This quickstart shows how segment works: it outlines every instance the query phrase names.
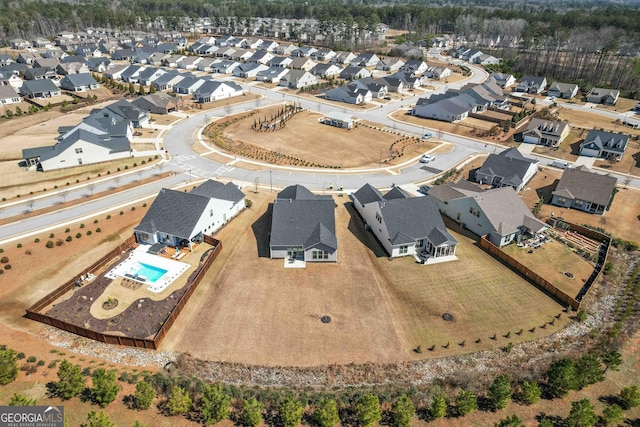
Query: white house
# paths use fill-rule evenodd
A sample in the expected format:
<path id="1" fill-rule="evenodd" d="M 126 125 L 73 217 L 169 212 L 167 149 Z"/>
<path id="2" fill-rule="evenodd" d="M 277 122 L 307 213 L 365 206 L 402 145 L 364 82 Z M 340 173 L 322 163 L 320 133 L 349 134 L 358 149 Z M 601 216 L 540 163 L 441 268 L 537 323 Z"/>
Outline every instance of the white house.
<path id="1" fill-rule="evenodd" d="M 279 85 L 287 87 L 293 89 L 299 89 L 314 85 L 318 83 L 318 79 L 314 75 L 307 71 L 301 70 L 290 70 L 280 81 Z"/>
<path id="2" fill-rule="evenodd" d="M 205 103 L 243 95 L 243 90 L 241 86 L 234 82 L 226 81 L 206 81 L 203 85 L 199 87 L 193 95 L 193 98 L 199 103 Z"/>
<path id="3" fill-rule="evenodd" d="M 0 88 L 0 104 L 5 105 L 17 103 L 21 103 L 21 98 L 18 94 L 13 88 L 12 86 L 8 85 L 2 85 Z"/>

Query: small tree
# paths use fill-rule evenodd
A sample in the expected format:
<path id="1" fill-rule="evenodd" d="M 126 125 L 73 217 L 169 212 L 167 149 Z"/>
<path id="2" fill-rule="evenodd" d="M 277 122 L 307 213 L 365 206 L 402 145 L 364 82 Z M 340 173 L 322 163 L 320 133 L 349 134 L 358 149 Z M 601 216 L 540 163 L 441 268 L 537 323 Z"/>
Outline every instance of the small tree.
<path id="1" fill-rule="evenodd" d="M 507 405 L 512 396 L 512 391 L 510 381 L 507 375 L 501 375 L 496 377 L 489 389 L 488 396 L 492 406 L 497 410 L 504 409 Z"/>
<path id="2" fill-rule="evenodd" d="M 156 93 L 156 89 L 155 85 L 151 84 L 149 87 L 149 93 L 152 94 Z"/>
<path id="3" fill-rule="evenodd" d="M 244 401 L 242 415 L 242 419 L 245 425 L 252 427 L 254 427 L 261 423 L 262 419 L 262 411 L 263 407 L 262 403 L 254 398 L 250 398 Z"/>
<path id="4" fill-rule="evenodd" d="M 566 421 L 568 427 L 592 427 L 597 423 L 598 417 L 593 406 L 589 400 L 585 398 L 578 401 L 572 402 L 570 413 Z"/>
<path id="5" fill-rule="evenodd" d="M 575 365 L 572 359 L 564 358 L 553 363 L 550 367 L 547 373 L 548 380 L 548 384 L 550 391 L 554 396 L 561 397 L 565 397 L 571 390 L 575 390 L 579 388 L 580 382 L 577 377 Z"/>
<path id="6" fill-rule="evenodd" d="M 533 381 L 524 381 L 522 385 L 521 396 L 521 400 L 528 404 L 535 404 L 540 400 L 541 396 L 541 391 L 540 387 L 537 382 Z"/>
<path id="7" fill-rule="evenodd" d="M 478 408 L 477 395 L 471 391 L 465 390 L 461 390 L 459 394 L 456 397 L 456 409 L 459 415 L 464 416 L 474 411 Z"/>
<path id="8" fill-rule="evenodd" d="M 520 418 L 515 415 L 510 415 L 512 416 L 507 416 L 507 417 L 494 424 L 494 427 L 524 427 L 524 425 L 520 419 Z"/>
<path id="9" fill-rule="evenodd" d="M 640 391 L 637 386 L 633 385 L 628 387 L 623 388 L 620 392 L 620 398 L 623 408 L 627 410 L 635 407 L 640 405 Z"/>
<path id="10" fill-rule="evenodd" d="M 619 370 L 619 366 L 622 364 L 622 357 L 620 353 L 617 349 L 613 349 L 606 351 L 601 354 L 600 358 L 602 362 L 605 366 L 604 372 L 605 374 L 608 370 L 617 371 Z"/>
<path id="11" fill-rule="evenodd" d="M 26 396 L 22 394 L 18 394 L 14 393 L 10 400 L 8 404 L 10 406 L 36 406 L 37 404 L 35 399 L 30 399 L 26 397 Z"/>
<path id="12" fill-rule="evenodd" d="M 134 404 L 137 409 L 145 410 L 149 409 L 155 397 L 155 390 L 149 382 L 145 381 L 139 381 L 136 385 L 136 389 L 134 395 Z"/>
<path id="13" fill-rule="evenodd" d="M 0 385 L 5 385 L 10 383 L 16 379 L 18 375 L 18 369 L 16 353 L 13 349 L 0 349 Z"/>
<path id="14" fill-rule="evenodd" d="M 279 406 L 279 415 L 281 420 L 284 427 L 295 427 L 300 424 L 302 420 L 302 416 L 304 412 L 304 407 L 301 402 L 296 399 L 292 394 L 288 394 Z"/>
<path id="15" fill-rule="evenodd" d="M 554 425 L 552 421 L 548 418 L 544 418 L 539 422 L 538 427 L 554 427 Z"/>
<path id="16" fill-rule="evenodd" d="M 378 396 L 372 393 L 368 393 L 359 399 L 356 404 L 356 416 L 360 424 L 364 427 L 369 427 L 375 424 L 381 420 L 381 410 Z"/>
<path id="17" fill-rule="evenodd" d="M 88 413 L 86 427 L 114 427 L 115 425 L 106 414 L 102 411 L 97 412 L 93 410 Z"/>
<path id="18" fill-rule="evenodd" d="M 392 406 L 392 414 L 393 422 L 396 427 L 409 427 L 416 410 L 413 402 L 407 395 L 401 395 Z"/>
<path id="19" fill-rule="evenodd" d="M 593 354 L 585 354 L 576 362 L 576 373 L 580 388 L 603 381 L 605 378 L 604 371 L 598 357 Z"/>
<path id="20" fill-rule="evenodd" d="M 59 380 L 55 385 L 58 396 L 65 400 L 79 395 L 85 388 L 85 381 L 83 375 L 82 375 L 80 366 L 71 363 L 64 359 L 60 364 L 57 374 Z"/>
<path id="21" fill-rule="evenodd" d="M 129 83 L 128 90 L 129 94 L 133 95 L 134 93 L 135 95 L 135 88 L 133 84 L 134 83 Z"/>
<path id="22" fill-rule="evenodd" d="M 617 404 L 613 404 L 611 405 L 607 405 L 603 410 L 603 419 L 607 425 L 617 425 L 621 423 L 624 419 L 623 409 Z"/>
<path id="23" fill-rule="evenodd" d="M 204 422 L 208 425 L 217 423 L 229 417 L 230 411 L 231 397 L 224 392 L 220 383 L 213 386 L 207 384 L 204 389 L 201 404 L 201 409 Z"/>
<path id="24" fill-rule="evenodd" d="M 183 414 L 187 412 L 191 409 L 192 400 L 187 391 L 179 387 L 174 387 L 172 391 L 171 395 L 167 403 L 167 409 L 171 415 L 176 415 Z"/>
<path id="25" fill-rule="evenodd" d="M 316 424 L 320 427 L 332 427 L 341 421 L 340 420 L 336 400 L 328 398 L 324 398 L 315 406 L 313 414 L 313 418 Z"/>
<path id="26" fill-rule="evenodd" d="M 112 371 L 106 371 L 103 367 L 95 370 L 92 381 L 93 383 L 91 390 L 91 394 L 94 401 L 96 403 L 102 407 L 104 407 L 115 400 L 120 389 L 119 385 L 118 385 L 115 373 Z"/>
<path id="27" fill-rule="evenodd" d="M 434 419 L 438 419 L 442 418 L 446 416 L 447 404 L 445 398 L 442 396 L 436 396 L 433 401 L 430 407 L 430 411 L 431 415 Z"/>

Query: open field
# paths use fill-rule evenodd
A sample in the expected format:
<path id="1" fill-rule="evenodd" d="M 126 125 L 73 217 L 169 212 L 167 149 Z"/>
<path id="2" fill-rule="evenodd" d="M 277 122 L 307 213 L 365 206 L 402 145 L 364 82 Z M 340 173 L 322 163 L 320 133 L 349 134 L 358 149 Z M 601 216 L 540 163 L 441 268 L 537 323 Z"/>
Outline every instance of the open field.
<path id="1" fill-rule="evenodd" d="M 563 310 L 561 306 L 477 247 L 474 240 L 452 231 L 459 242 L 458 261 L 427 266 L 419 265 L 410 257 L 389 261 L 380 246 L 368 232 L 347 200 L 337 197 L 336 226 L 340 248 L 337 264 L 308 264 L 305 270 L 283 268 L 283 260 L 268 260 L 267 234 L 271 221 L 267 209 L 274 195 L 260 193 L 251 197 L 255 204 L 216 236 L 224 242 L 224 250 L 208 277 L 198 290 L 191 310 L 185 311 L 162 344 L 162 350 L 189 348 L 192 355 L 204 359 L 263 365 L 315 366 L 328 363 L 373 362 L 386 363 L 463 353 L 534 339 L 558 330 L 569 320 L 565 317 L 543 330 L 526 331 L 544 324 Z M 331 324 L 322 324 L 318 318 L 327 313 L 333 318 Z M 454 315 L 454 321 L 446 322 L 441 317 L 446 311 Z M 419 356 L 410 350 L 421 344 L 425 352 Z M 434 343 L 437 347 L 432 353 L 425 350 Z M 447 349 L 442 348 L 448 341 L 452 345 Z"/>
<path id="2" fill-rule="evenodd" d="M 578 129 L 574 128 L 570 132 L 568 136 L 562 141 L 556 149 L 551 149 L 545 146 L 535 146 L 533 150 L 534 153 L 542 154 L 547 156 L 569 161 L 574 163 L 578 158 L 580 144 L 584 139 L 586 137 L 587 131 L 583 129 Z"/>
<path id="3" fill-rule="evenodd" d="M 603 228 L 614 236 L 633 241 L 640 242 L 640 220 L 638 216 L 640 212 L 640 191 L 635 189 L 625 189 L 623 183 L 618 183 L 619 189 L 615 196 L 610 210 L 603 215 L 595 215 L 571 209 L 562 208 L 545 203 L 540 211 L 539 216 L 545 218 L 551 216 L 551 212 L 558 217 L 562 217 L 570 222 L 578 224 L 586 224 Z M 550 168 L 542 168 L 527 185 L 526 190 L 520 193 L 527 207 L 532 208 L 542 196 L 546 202 L 551 201 L 551 192 L 555 189 L 563 171 Z"/>
<path id="4" fill-rule="evenodd" d="M 506 246 L 503 250 L 523 264 L 534 271 L 570 296 L 575 297 L 582 287 L 593 271 L 594 265 L 572 251 L 568 246 L 552 239 L 530 252 L 528 248 L 521 248 L 514 244 Z M 575 279 L 569 279 L 562 273 L 569 272 L 575 275 Z"/>
<path id="5" fill-rule="evenodd" d="M 306 111 L 297 114 L 287 122 L 285 129 L 269 132 L 257 132 L 251 129 L 252 124 L 259 119 L 269 118 L 283 107 L 279 105 L 256 110 L 256 114 L 224 128 L 224 136 L 236 142 L 247 143 L 268 150 L 284 154 L 313 163 L 348 168 L 374 164 L 388 160 L 391 145 L 396 141 L 401 140 L 403 136 L 364 126 L 357 126 L 349 130 L 326 125 L 319 122 L 323 115 Z M 434 142 L 421 141 L 406 147 L 403 157 L 395 158 L 395 162 L 384 162 L 388 164 L 393 164 L 418 155 L 437 146 Z M 322 138 L 308 138 L 311 134 L 322 135 Z"/>
<path id="6" fill-rule="evenodd" d="M 573 127 L 580 127 L 588 130 L 593 129 L 603 129 L 607 131 L 624 133 L 631 135 L 640 135 L 640 129 L 635 129 L 622 125 L 621 120 L 615 120 L 609 117 L 594 113 L 579 111 L 567 108 L 559 108 L 558 113 L 561 120 L 570 122 Z"/>

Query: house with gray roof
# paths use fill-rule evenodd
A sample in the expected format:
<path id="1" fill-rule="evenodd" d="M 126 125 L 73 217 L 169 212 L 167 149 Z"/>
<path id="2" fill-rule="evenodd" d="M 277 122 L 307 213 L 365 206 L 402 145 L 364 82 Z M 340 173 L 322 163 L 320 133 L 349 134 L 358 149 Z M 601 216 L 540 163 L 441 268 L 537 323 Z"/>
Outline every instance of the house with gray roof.
<path id="1" fill-rule="evenodd" d="M 546 230 L 548 226 L 536 218 L 513 189 L 509 187 L 504 187 L 485 190 L 467 181 L 460 181 L 456 183 L 449 183 L 435 186 L 429 190 L 429 194 L 437 201 L 438 208 L 442 213 L 467 229 L 480 236 L 485 236 L 495 245 L 499 247 L 531 237 Z"/>
<path id="2" fill-rule="evenodd" d="M 352 84 L 348 84 L 335 88 L 327 90 L 324 94 L 325 99 L 358 105 L 372 101 L 372 95 L 371 91 L 365 88 L 362 88 Z"/>
<path id="3" fill-rule="evenodd" d="M 239 188 L 233 183 L 224 184 L 213 180 L 208 180 L 189 192 L 167 189 L 161 190 L 141 221 L 134 229 L 137 242 L 150 245 L 159 243 L 167 246 L 191 248 L 194 243 L 202 241 L 205 234 L 212 235 L 245 208 L 245 196 Z"/>
<path id="4" fill-rule="evenodd" d="M 587 94 L 587 102 L 592 103 L 608 105 L 615 105 L 617 102 L 620 95 L 620 91 L 615 89 L 597 88 L 593 87 Z"/>
<path id="5" fill-rule="evenodd" d="M 553 82 L 549 87 L 547 93 L 548 96 L 553 97 L 564 99 L 572 99 L 577 95 L 579 88 L 577 84 L 565 83 L 557 82 Z"/>
<path id="6" fill-rule="evenodd" d="M 524 76 L 520 81 L 516 87 L 514 92 L 521 92 L 531 94 L 540 94 L 545 89 L 547 85 L 547 81 L 545 77 L 533 76 Z"/>
<path id="7" fill-rule="evenodd" d="M 388 254 L 392 257 L 413 256 L 423 263 L 432 263 L 456 260 L 455 252 L 458 242 L 447 230 L 440 214 L 436 200 L 429 195 L 422 197 L 411 197 L 403 190 L 398 187 L 394 187 L 384 195 L 368 183 L 352 194 L 353 203 L 356 210 Z"/>
<path id="8" fill-rule="evenodd" d="M 337 76 L 342 72 L 342 68 L 333 63 L 329 63 L 325 64 L 321 63 L 317 63 L 310 71 L 311 73 L 319 77 L 324 78 L 330 79 Z"/>
<path id="9" fill-rule="evenodd" d="M 490 75 L 488 79 L 493 80 L 496 84 L 502 88 L 506 88 L 515 84 L 516 80 L 512 74 L 495 72 Z"/>
<path id="10" fill-rule="evenodd" d="M 147 127 L 149 122 L 149 114 L 126 100 L 123 99 L 107 106 L 100 110 L 100 114 L 104 117 L 116 117 L 116 119 L 122 119 L 130 121 L 134 128 Z"/>
<path id="11" fill-rule="evenodd" d="M 576 168 L 565 169 L 561 178 L 552 194 L 551 204 L 562 207 L 575 209 L 590 213 L 604 215 L 605 211 L 609 209 L 617 182 L 615 177 L 607 175 L 601 175 L 593 172 L 585 166 L 581 166 Z"/>
<path id="12" fill-rule="evenodd" d="M 183 107 L 183 100 L 179 97 L 174 97 L 168 94 L 161 92 L 142 96 L 133 101 L 132 104 L 144 111 L 156 114 L 167 114 L 174 111 L 181 110 Z"/>
<path id="13" fill-rule="evenodd" d="M 4 105 L 17 103 L 21 103 L 21 98 L 12 86 L 8 85 L 0 85 L 0 105 Z"/>
<path id="14" fill-rule="evenodd" d="M 60 89 L 49 79 L 45 79 L 41 80 L 29 80 L 24 82 L 20 89 L 20 95 L 30 98 L 49 98 L 55 96 L 59 96 L 61 93 Z"/>
<path id="15" fill-rule="evenodd" d="M 193 99 L 200 103 L 205 103 L 238 96 L 242 96 L 244 93 L 241 85 L 231 81 L 224 81 L 208 80 L 194 92 Z"/>
<path id="16" fill-rule="evenodd" d="M 80 74 L 72 74 L 68 75 L 61 79 L 60 84 L 61 89 L 62 89 L 74 92 L 83 92 L 93 90 L 98 88 L 99 86 L 98 82 L 96 81 L 90 73 L 82 73 Z"/>
<path id="17" fill-rule="evenodd" d="M 517 192 L 523 189 L 526 183 L 534 176 L 538 169 L 538 160 L 524 157 L 515 147 L 505 150 L 498 154 L 489 154 L 482 166 L 475 171 L 475 181 L 481 184 L 488 184 L 495 188 L 509 186 L 514 188 Z"/>
<path id="18" fill-rule="evenodd" d="M 583 142 L 580 145 L 579 154 L 583 156 L 594 157 L 606 159 L 610 159 L 621 160 L 627 147 L 629 139 L 629 135 L 601 130 L 594 130 L 589 131 Z"/>
<path id="19" fill-rule="evenodd" d="M 316 195 L 301 185 L 294 185 L 286 188 L 277 195 L 272 207 L 272 219 L 269 245 L 270 249 L 270 258 L 275 259 L 297 260 L 305 262 L 336 262 L 338 246 L 335 225 L 335 203 L 331 195 Z"/>
<path id="20" fill-rule="evenodd" d="M 571 127 L 568 123 L 564 122 L 552 121 L 535 118 L 530 121 L 530 122 L 526 130 L 523 131 L 519 137 L 523 142 L 551 147 L 557 147 L 569 135 Z"/>

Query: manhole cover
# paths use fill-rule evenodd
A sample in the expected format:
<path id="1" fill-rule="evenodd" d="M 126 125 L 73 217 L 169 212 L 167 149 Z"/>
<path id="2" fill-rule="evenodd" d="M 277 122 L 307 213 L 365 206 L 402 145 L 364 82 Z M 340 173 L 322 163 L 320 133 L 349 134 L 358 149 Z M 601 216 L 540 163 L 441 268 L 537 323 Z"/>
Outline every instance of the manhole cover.
<path id="1" fill-rule="evenodd" d="M 320 319 L 322 323 L 324 323 L 326 324 L 331 322 L 331 317 L 327 315 L 323 315 Z"/>
<path id="2" fill-rule="evenodd" d="M 452 314 L 448 313 L 444 313 L 442 316 L 443 320 L 448 321 L 452 321 L 454 320 L 454 316 Z"/>
<path id="3" fill-rule="evenodd" d="M 574 274 L 570 272 L 565 272 L 563 273 L 567 278 L 571 279 L 574 279 Z"/>

